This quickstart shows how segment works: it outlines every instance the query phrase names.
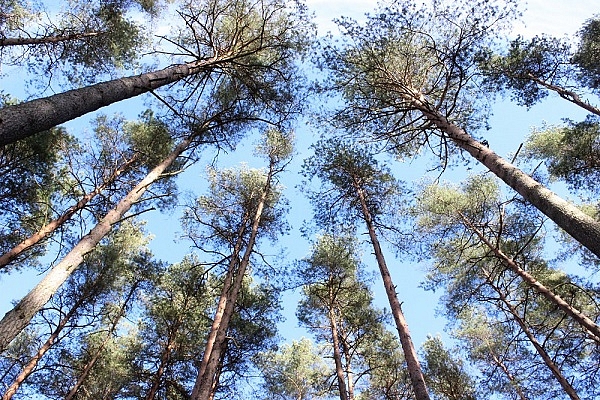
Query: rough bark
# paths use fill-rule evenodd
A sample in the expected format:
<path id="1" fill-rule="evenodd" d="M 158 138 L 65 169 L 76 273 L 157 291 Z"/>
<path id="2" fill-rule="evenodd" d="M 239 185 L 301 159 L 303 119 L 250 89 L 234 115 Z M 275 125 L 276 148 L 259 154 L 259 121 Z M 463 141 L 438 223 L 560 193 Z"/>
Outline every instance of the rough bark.
<path id="1" fill-rule="evenodd" d="M 559 368 L 535 336 L 523 319 L 519 315 L 516 309 L 508 300 L 503 292 L 493 284 L 489 272 L 483 269 L 484 274 L 488 283 L 498 295 L 503 304 L 507 307 L 509 312 L 525 334 L 530 342 L 536 350 L 539 355 L 555 377 L 565 392 L 573 400 L 581 400 L 568 381 L 561 372 Z"/>
<path id="2" fill-rule="evenodd" d="M 516 274 L 522 278 L 524 282 L 547 299 L 584 328 L 590 338 L 600 344 L 600 327 L 592 320 L 583 313 L 571 305 L 558 295 L 537 280 L 533 276 L 523 269 L 515 262 L 489 241 L 478 228 L 473 225 L 463 214 L 459 212 L 461 218 L 466 227 L 475 233 L 479 238 L 494 254 L 503 264 Z"/>
<path id="3" fill-rule="evenodd" d="M 29 45 L 52 44 L 73 40 L 80 40 L 98 36 L 104 33 L 100 32 L 82 32 L 67 35 L 63 35 L 40 37 L 27 37 L 5 38 L 0 38 L 0 47 L 16 46 Z"/>
<path id="4" fill-rule="evenodd" d="M 231 61 L 234 57 L 215 56 L 207 59 L 194 61 L 186 64 L 172 66 L 165 69 L 113 80 L 97 84 L 10 106 L 0 109 L 0 146 L 12 143 L 30 136 L 36 133 L 44 131 L 63 123 L 119 101 L 134 97 L 172 83 L 214 67 L 221 63 Z"/>
<path id="5" fill-rule="evenodd" d="M 224 302 L 225 306 L 220 324 L 216 328 L 214 323 L 210 334 L 215 336 L 214 344 L 210 352 L 206 348 L 195 384 L 191 395 L 190 400 L 210 400 L 211 395 L 216 389 L 213 384 L 214 384 L 219 362 L 223 354 L 226 335 L 231 318 L 233 314 L 238 295 L 241 289 L 245 272 L 250 260 L 257 237 L 265 203 L 270 189 L 271 181 L 274 171 L 274 165 L 271 163 L 267 177 L 265 186 L 258 204 L 253 220 L 249 238 L 242 259 L 236 272 L 234 281 L 228 294 L 222 289 L 221 299 L 225 298 Z"/>
<path id="6" fill-rule="evenodd" d="M 0 323 L 0 353 L 4 351 L 12 340 L 27 326 L 33 317 L 48 301 L 57 290 L 80 265 L 83 261 L 85 255 L 93 250 L 103 237 L 109 233 L 113 225 L 119 222 L 127 212 L 142 196 L 151 184 L 160 178 L 162 173 L 185 151 L 192 141 L 192 135 L 176 147 L 174 151 L 149 173 L 88 233 L 78 243 L 63 259 L 50 270 L 47 274 L 13 309 L 6 313 Z"/>
<path id="7" fill-rule="evenodd" d="M 0 270 L 2 269 L 24 252 L 37 244 L 60 227 L 72 217 L 77 212 L 83 209 L 87 203 L 100 193 L 109 185 L 116 180 L 119 175 L 128 169 L 137 157 L 127 161 L 127 162 L 117 170 L 106 180 L 100 185 L 93 190 L 82 197 L 76 204 L 72 206 L 61 215 L 44 226 L 32 235 L 18 244 L 7 252 L 0 256 Z"/>
<path id="8" fill-rule="evenodd" d="M 419 400 L 430 400 L 422 371 L 406 320 L 403 314 L 394 285 L 376 234 L 374 222 L 366 201 L 366 197 L 357 180 L 354 180 L 354 187 L 360 202 L 364 219 L 366 223 L 373 248 L 390 306 L 391 311 L 394 319 L 407 365 L 409 375 L 416 399 Z"/>
<path id="9" fill-rule="evenodd" d="M 466 151 L 517 192 L 526 200 L 547 216 L 576 240 L 600 258 L 600 222 L 596 221 L 572 204 L 564 200 L 522 171 L 473 138 L 461 128 L 450 122 L 440 113 L 431 108 L 422 96 L 411 99 L 426 118 L 442 131 L 460 148 Z"/>

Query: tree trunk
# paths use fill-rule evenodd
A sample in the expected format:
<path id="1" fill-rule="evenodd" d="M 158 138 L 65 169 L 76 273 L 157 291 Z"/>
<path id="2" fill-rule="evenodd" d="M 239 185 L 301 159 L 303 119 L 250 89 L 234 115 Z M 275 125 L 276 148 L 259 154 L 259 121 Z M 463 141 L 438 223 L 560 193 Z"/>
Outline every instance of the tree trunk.
<path id="1" fill-rule="evenodd" d="M 592 113 L 600 116 L 600 109 L 581 99 L 581 98 L 576 92 L 567 89 L 547 82 L 537 77 L 530 73 L 528 73 L 528 77 L 539 85 L 555 92 L 561 97 L 574 104 Z"/>
<path id="2" fill-rule="evenodd" d="M 0 47 L 17 46 L 30 45 L 49 44 L 53 44 L 73 40 L 80 40 L 98 36 L 104 33 L 102 32 L 84 32 L 80 33 L 76 33 L 67 35 L 56 36 L 38 37 L 27 37 L 5 38 L 0 38 Z"/>
<path id="3" fill-rule="evenodd" d="M 344 369 L 342 364 L 340 348 L 341 344 L 340 343 L 336 321 L 335 316 L 332 309 L 330 309 L 328 315 L 330 322 L 330 328 L 332 336 L 333 351 L 333 355 L 337 380 L 338 383 L 340 400 L 349 400 L 346 386 L 345 382 L 345 378 Z"/>
<path id="4" fill-rule="evenodd" d="M 496 353 L 492 351 L 491 355 L 494 362 L 502 371 L 506 375 L 510 382 L 512 387 L 514 387 L 520 400 L 528 400 L 521 388 L 515 377 L 509 370 L 502 360 L 500 360 Z"/>
<path id="5" fill-rule="evenodd" d="M 501 290 L 495 286 L 488 271 L 483 268 L 482 269 L 487 282 L 499 296 L 501 301 L 508 309 L 511 314 L 539 355 L 555 377 L 563 389 L 572 400 L 581 400 L 574 389 L 562 374 L 559 369 L 550 356 L 539 342 L 527 325 L 525 321 L 519 316 L 517 311 L 509 301 Z"/>
<path id="6" fill-rule="evenodd" d="M 571 305 L 558 295 L 538 281 L 530 274 L 524 270 L 515 262 L 502 252 L 498 247 L 493 245 L 483 234 L 480 230 L 471 223 L 463 214 L 458 212 L 465 226 L 476 234 L 503 264 L 516 274 L 522 278 L 525 283 L 539 293 L 582 326 L 590 338 L 600 345 L 600 327 L 592 320 L 583 313 Z"/>
<path id="7" fill-rule="evenodd" d="M 82 295 L 78 300 L 69 310 L 59 322 L 57 326 L 32 359 L 25 366 L 17 377 L 11 384 L 3 395 L 2 400 L 10 400 L 14 395 L 25 380 L 31 375 L 41 359 L 54 344 L 56 340 L 71 318 L 76 312 L 80 306 L 84 303 L 86 296 Z"/>
<path id="8" fill-rule="evenodd" d="M 367 205 L 365 194 L 360 186 L 358 181 L 354 178 L 354 187 L 360 202 L 362 211 L 367 227 L 386 292 L 394 320 L 398 331 L 401 344 L 405 358 L 412 386 L 417 400 L 430 400 L 422 371 L 410 334 L 409 329 L 401 308 L 394 285 L 376 234 L 373 219 Z"/>
<path id="9" fill-rule="evenodd" d="M 151 387 L 144 400 L 154 400 L 158 391 L 160 387 L 161 380 L 165 372 L 170 359 L 171 353 L 175 347 L 174 338 L 176 332 L 172 332 L 168 339 L 167 343 L 163 352 L 161 356 L 159 366 L 156 372 L 154 373 Z"/>
<path id="10" fill-rule="evenodd" d="M 512 188 L 516 191 L 580 243 L 600 258 L 600 223 L 583 212 L 574 205 L 564 200 L 522 171 L 473 138 L 461 128 L 449 122 L 440 112 L 433 110 L 422 96 L 411 100 L 424 116 L 448 136 L 458 147 L 466 151 Z"/>
<path id="11" fill-rule="evenodd" d="M 250 259 L 257 236 L 262 215 L 265 204 L 269 191 L 274 170 L 274 165 L 271 163 L 263 192 L 260 199 L 254 216 L 249 239 L 229 294 L 222 289 L 220 301 L 224 299 L 225 304 L 220 324 L 216 327 L 214 323 L 209 337 L 214 336 L 214 344 L 209 352 L 207 344 L 197 378 L 191 395 L 190 400 L 209 400 L 212 391 L 217 389 L 212 387 L 220 358 L 221 359 L 229 323 L 233 314 L 236 301 L 243 282 L 244 275 Z"/>
<path id="12" fill-rule="evenodd" d="M 103 107 L 153 90 L 207 70 L 223 62 L 231 61 L 234 57 L 229 58 L 219 55 L 207 59 L 194 61 L 186 64 L 177 65 L 160 70 L 146 73 L 140 75 L 121 78 L 53 95 L 45 98 L 37 99 L 0 109 L 0 146 L 12 143 L 76 118 Z"/>
<path id="13" fill-rule="evenodd" d="M 0 322 L 0 354 L 4 351 L 12 340 L 27 326 L 33 317 L 47 302 L 58 289 L 79 266 L 87 253 L 91 252 L 104 236 L 109 233 L 113 225 L 119 222 L 131 207 L 139 200 L 150 185 L 160 178 L 162 173 L 185 151 L 192 141 L 193 134 L 177 146 L 173 152 L 151 171 L 111 210 L 107 214 L 62 260 L 51 269 L 48 273 L 11 311 L 7 312 Z"/>
<path id="14" fill-rule="evenodd" d="M 11 249 L 7 252 L 0 256 L 0 271 L 11 262 L 15 260 L 20 254 L 34 246 L 60 227 L 67 221 L 77 212 L 83 209 L 87 203 L 104 190 L 109 185 L 116 180 L 118 176 L 129 168 L 138 156 L 135 156 L 118 169 L 114 171 L 110 177 L 92 191 L 85 195 L 74 205 L 57 218 L 47 224 L 32 235 Z"/>

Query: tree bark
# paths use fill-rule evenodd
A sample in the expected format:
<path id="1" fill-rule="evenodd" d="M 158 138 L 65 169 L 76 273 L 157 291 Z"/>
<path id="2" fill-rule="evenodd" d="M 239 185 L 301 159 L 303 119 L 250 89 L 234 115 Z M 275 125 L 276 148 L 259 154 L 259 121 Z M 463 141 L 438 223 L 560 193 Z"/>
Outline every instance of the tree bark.
<path id="1" fill-rule="evenodd" d="M 2 400 L 10 400 L 14 396 L 21 385 L 33 372 L 41 359 L 54 344 L 56 340 L 71 318 L 75 314 L 78 309 L 84 302 L 86 296 L 84 295 L 78 299 L 78 300 L 61 319 L 56 327 L 49 337 L 39 349 L 35 355 L 27 364 L 7 389 L 2 398 Z"/>
<path id="2" fill-rule="evenodd" d="M 560 371 L 558 367 L 554 362 L 550 356 L 539 342 L 523 319 L 519 315 L 515 308 L 508 300 L 502 291 L 493 284 L 489 272 L 484 269 L 482 269 L 487 282 L 499 296 L 501 300 L 505 305 L 521 329 L 535 349 L 557 380 L 563 389 L 572 400 L 580 400 L 578 395 L 570 384 Z"/>
<path id="3" fill-rule="evenodd" d="M 0 47 L 30 45 L 49 44 L 53 44 L 71 40 L 78 40 L 85 39 L 98 36 L 104 33 L 102 32 L 83 32 L 66 35 L 64 35 L 41 37 L 27 37 L 5 38 L 0 38 Z"/>
<path id="4" fill-rule="evenodd" d="M 213 385 L 220 358 L 221 359 L 229 323 L 233 314 L 238 295 L 241 289 L 245 272 L 250 260 L 256 240 L 266 200 L 270 190 L 271 180 L 274 173 L 274 166 L 271 162 L 269 169 L 264 189 L 260 199 L 254 216 L 249 239 L 242 259 L 237 270 L 234 281 L 229 294 L 222 289 L 220 301 L 224 300 L 224 308 L 220 325 L 212 324 L 210 335 L 215 337 L 211 351 L 208 351 L 208 342 L 207 344 L 197 378 L 191 395 L 190 400 L 209 400 L 212 392 L 217 389 Z"/>
<path id="5" fill-rule="evenodd" d="M 0 322 L 0 354 L 4 351 L 12 340 L 27 326 L 33 317 L 47 302 L 50 298 L 79 266 L 83 261 L 85 255 L 93 250 L 103 237 L 110 232 L 114 224 L 118 223 L 134 204 L 139 201 L 150 185 L 160 178 L 162 173 L 187 149 L 193 139 L 193 134 L 177 146 L 174 151 L 150 172 L 86 235 L 79 242 L 62 260 L 51 269 L 48 273 L 11 311 L 7 312 Z"/>
<path id="6" fill-rule="evenodd" d="M 538 281 L 533 276 L 523 269 L 515 262 L 501 251 L 498 247 L 493 245 L 483 234 L 480 230 L 471 223 L 463 214 L 459 212 L 461 218 L 466 227 L 475 233 L 504 265 L 520 277 L 529 286 L 539 293 L 582 326 L 590 338 L 600 345 L 600 327 L 592 320 L 583 313 L 571 305 L 558 295 Z"/>
<path id="7" fill-rule="evenodd" d="M 526 75 L 532 80 L 541 86 L 553 91 L 557 93 L 561 97 L 566 100 L 592 113 L 600 116 L 600 109 L 581 99 L 581 97 L 575 92 L 559 86 L 549 83 L 537 77 L 530 73 Z"/>
<path id="8" fill-rule="evenodd" d="M 12 143 L 76 118 L 103 107 L 153 90 L 207 70 L 225 62 L 231 61 L 236 57 L 229 57 L 221 55 L 216 55 L 211 58 L 200 60 L 134 76 L 126 77 L 97 84 L 10 106 L 0 109 L 0 146 Z"/>
<path id="9" fill-rule="evenodd" d="M 28 238 L 24 240 L 4 254 L 0 256 L 0 271 L 11 262 L 15 260 L 19 255 L 37 244 L 65 223 L 77 212 L 83 209 L 87 203 L 104 190 L 109 185 L 116 180 L 118 176 L 130 167 L 137 157 L 133 157 L 111 175 L 107 180 L 90 192 L 85 195 L 74 205 L 57 218 L 47 224 Z"/>
<path id="10" fill-rule="evenodd" d="M 564 200 L 522 171 L 473 138 L 461 128 L 450 122 L 440 113 L 432 108 L 422 96 L 415 96 L 412 101 L 425 117 L 442 131 L 460 148 L 466 151 L 517 192 L 526 200 L 532 204 L 580 243 L 600 258 L 600 223 L 580 210 L 574 205 Z"/>
<path id="11" fill-rule="evenodd" d="M 422 371 L 410 333 L 409 329 L 401 308 L 394 285 L 376 234 L 375 229 L 374 222 L 366 201 L 366 197 L 358 181 L 354 178 L 354 187 L 361 205 L 362 212 L 366 223 L 372 244 L 392 313 L 398 331 L 399 337 L 407 365 L 412 386 L 417 400 L 430 400 Z"/>
<path id="12" fill-rule="evenodd" d="M 333 351 L 333 355 L 337 380 L 338 383 L 340 400 L 349 400 L 348 394 L 345 382 L 345 376 L 341 358 L 340 346 L 341 346 L 339 338 L 337 326 L 333 309 L 330 308 L 328 315 L 330 322 L 330 328 L 332 336 Z"/>

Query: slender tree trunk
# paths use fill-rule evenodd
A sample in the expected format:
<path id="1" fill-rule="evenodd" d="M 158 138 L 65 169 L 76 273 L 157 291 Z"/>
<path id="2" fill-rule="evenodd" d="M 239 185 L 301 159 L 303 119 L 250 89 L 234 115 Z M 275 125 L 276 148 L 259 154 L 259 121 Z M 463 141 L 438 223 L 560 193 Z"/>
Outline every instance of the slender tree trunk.
<path id="1" fill-rule="evenodd" d="M 56 327 L 49 337 L 39 349 L 35 355 L 25 366 L 17 377 L 11 384 L 3 395 L 2 400 L 10 400 L 14 395 L 22 384 L 33 372 L 42 358 L 53 345 L 67 324 L 82 304 L 85 302 L 86 296 L 82 295 L 77 301 L 61 319 Z"/>
<path id="2" fill-rule="evenodd" d="M 270 190 L 271 181 L 274 171 L 274 166 L 271 162 L 264 189 L 258 204 L 253 221 L 247 245 L 229 294 L 222 290 L 221 299 L 225 298 L 225 306 L 222 319 L 214 334 L 215 338 L 212 351 L 205 350 L 203 358 L 195 384 L 191 395 L 190 400 L 208 400 L 213 390 L 213 384 L 219 361 L 221 358 L 223 349 L 230 320 L 233 314 L 237 297 L 242 286 L 243 280 L 256 240 L 263 211 L 268 194 Z M 212 326 L 210 335 L 213 335 L 213 330 L 216 326 Z"/>
<path id="3" fill-rule="evenodd" d="M 236 267 L 243 243 L 243 236 L 246 230 L 245 218 L 243 218 L 243 222 L 238 230 L 234 247 L 223 284 L 217 308 L 213 320 L 199 369 L 197 379 L 194 387 L 194 391 L 199 390 L 195 388 L 199 383 L 200 377 L 205 376 L 213 349 L 217 341 L 217 338 L 227 307 L 229 293 L 232 289 L 235 272 Z M 192 399 L 198 394 L 192 393 Z"/>
<path id="4" fill-rule="evenodd" d="M 159 389 L 162 378 L 165 372 L 170 359 L 171 354 L 175 347 L 174 339 L 175 333 L 173 332 L 169 337 L 161 356 L 159 366 L 156 372 L 154 373 L 151 387 L 144 400 L 154 400 Z"/>
<path id="5" fill-rule="evenodd" d="M 524 320 L 519 315 L 516 309 L 508 300 L 503 292 L 494 284 L 488 271 L 483 268 L 482 269 L 488 284 L 499 296 L 501 301 L 508 309 L 510 313 L 535 349 L 557 380 L 563 389 L 572 400 L 581 400 L 574 389 L 563 375 L 558 367 L 544 348 L 539 342 Z"/>
<path id="6" fill-rule="evenodd" d="M 345 378 L 344 369 L 342 363 L 340 348 L 341 344 L 339 338 L 337 326 L 333 309 L 330 308 L 328 315 L 330 322 L 330 328 L 332 337 L 333 351 L 333 355 L 337 380 L 338 383 L 340 400 L 349 400 L 348 394 L 345 382 Z"/>
<path id="7" fill-rule="evenodd" d="M 110 340 L 117 327 L 118 323 L 125 314 L 127 306 L 133 297 L 141 282 L 138 281 L 133 284 L 121 306 L 119 311 L 109 330 L 107 331 L 104 339 L 92 358 L 84 367 L 75 384 L 70 390 L 68 394 L 66 395 L 64 400 L 72 400 L 77 393 L 99 358 L 102 352 Z"/>
<path id="8" fill-rule="evenodd" d="M 103 32 L 83 32 L 66 35 L 53 36 L 41 37 L 27 37 L 5 38 L 0 38 L 0 47 L 17 46 L 30 45 L 49 44 L 53 44 L 73 40 L 80 40 L 98 36 L 103 34 Z"/>
<path id="9" fill-rule="evenodd" d="M 600 116 L 600 109 L 581 99 L 581 98 L 576 92 L 567 89 L 547 82 L 537 77 L 530 73 L 528 73 L 528 77 L 539 85 L 555 92 L 561 97 L 574 104 L 592 113 Z"/>
<path id="10" fill-rule="evenodd" d="M 345 359 L 346 370 L 345 371 L 346 379 L 347 383 L 348 395 L 349 400 L 354 400 L 355 396 L 354 391 L 354 378 L 353 373 L 351 369 L 352 365 L 352 361 L 351 350 L 348 344 L 347 337 L 345 330 L 342 323 L 342 326 L 339 326 L 338 329 L 340 340 Z"/>
<path id="11" fill-rule="evenodd" d="M 491 351 L 491 355 L 494 362 L 502 371 L 510 381 L 512 387 L 514 387 L 520 400 L 528 400 L 517 381 L 515 377 L 509 370 L 505 363 L 501 360 L 499 358 L 495 352 Z"/>
<path id="12" fill-rule="evenodd" d="M 104 236 L 109 233 L 113 225 L 119 222 L 127 212 L 142 196 L 150 185 L 160 178 L 162 173 L 183 153 L 192 142 L 193 136 L 191 136 L 176 147 L 175 150 L 141 180 L 87 235 L 83 237 L 75 247 L 57 264 L 46 275 L 11 311 L 7 312 L 0 322 L 0 354 L 4 351 L 12 340 L 27 326 L 33 317 L 47 302 L 58 289 L 79 266 L 87 253 L 91 252 Z"/>
<path id="13" fill-rule="evenodd" d="M 600 327 L 592 320 L 583 313 L 571 305 L 558 295 L 538 281 L 533 276 L 523 269 L 513 260 L 506 255 L 496 246 L 489 241 L 478 228 L 473 225 L 463 214 L 459 212 L 461 218 L 466 227 L 475 233 L 479 238 L 494 254 L 502 263 L 521 278 L 529 286 L 546 298 L 547 300 L 555 305 L 566 314 L 582 326 L 590 338 L 600 344 Z"/>
<path id="14" fill-rule="evenodd" d="M 564 200 L 522 171 L 473 138 L 461 128 L 447 120 L 443 115 L 428 104 L 422 95 L 416 95 L 411 100 L 427 119 L 445 133 L 460 148 L 466 151 L 517 192 L 526 200 L 532 204 L 580 243 L 600 258 L 600 222 L 596 221 L 572 204 Z"/>
<path id="15" fill-rule="evenodd" d="M 398 299 L 397 294 L 375 231 L 374 222 L 366 202 L 366 198 L 364 192 L 360 186 L 358 181 L 354 180 L 354 187 L 360 202 L 362 211 L 368 230 L 376 258 L 380 271 L 394 320 L 398 331 L 401 344 L 407 365 L 412 386 L 417 400 L 430 400 L 422 371 L 410 333 L 409 329 L 401 308 L 401 304 Z"/>
<path id="16" fill-rule="evenodd" d="M 186 64 L 177 65 L 160 70 L 146 73 L 140 75 L 121 78 L 61 93 L 44 98 L 37 99 L 0 109 L 0 146 L 12 143 L 76 118 L 103 107 L 153 90 L 210 69 L 234 59 L 219 55 L 207 59 L 194 61 Z"/>
<path id="17" fill-rule="evenodd" d="M 57 218 L 47 224 L 35 233 L 11 249 L 7 252 L 0 256 L 0 270 L 16 259 L 21 254 L 37 244 L 60 227 L 72 217 L 77 212 L 83 209 L 87 203 L 100 193 L 109 185 L 116 180 L 118 176 L 130 167 L 137 157 L 133 157 L 118 169 L 113 172 L 110 177 L 92 191 L 83 196 L 76 204 L 72 206 Z"/>

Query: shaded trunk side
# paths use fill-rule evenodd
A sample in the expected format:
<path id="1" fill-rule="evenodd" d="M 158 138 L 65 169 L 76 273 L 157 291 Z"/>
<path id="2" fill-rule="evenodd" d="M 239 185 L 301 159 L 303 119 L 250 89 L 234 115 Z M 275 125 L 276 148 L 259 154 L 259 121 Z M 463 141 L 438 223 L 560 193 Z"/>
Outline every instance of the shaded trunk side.
<path id="1" fill-rule="evenodd" d="M 185 151 L 192 141 L 193 137 L 191 136 L 176 147 L 174 151 L 162 162 L 151 171 L 88 233 L 78 243 L 59 263 L 55 265 L 37 285 L 11 310 L 7 312 L 0 322 L 0 354 L 4 351 L 12 340 L 27 326 L 35 314 L 47 303 L 50 298 L 58 289 L 79 266 L 83 261 L 85 255 L 93 250 L 103 237 L 109 233 L 113 225 L 119 222 L 127 212 L 142 196 L 151 184 L 160 178 L 162 173 Z"/>
<path id="2" fill-rule="evenodd" d="M 360 202 L 362 211 L 368 230 L 380 272 L 399 336 L 401 344 L 407 365 L 412 386 L 417 400 L 430 400 L 422 371 L 410 333 L 409 329 L 401 308 L 394 285 L 376 234 L 373 219 L 368 208 L 365 194 L 358 182 L 354 179 L 354 187 Z"/>
<path id="3" fill-rule="evenodd" d="M 339 337 L 338 332 L 335 316 L 331 307 L 328 314 L 330 325 L 330 329 L 332 337 L 333 353 L 336 374 L 339 390 L 339 394 L 340 400 L 349 400 L 346 386 L 345 382 L 345 378 L 344 369 L 342 364 L 340 348 L 341 345 Z"/>

